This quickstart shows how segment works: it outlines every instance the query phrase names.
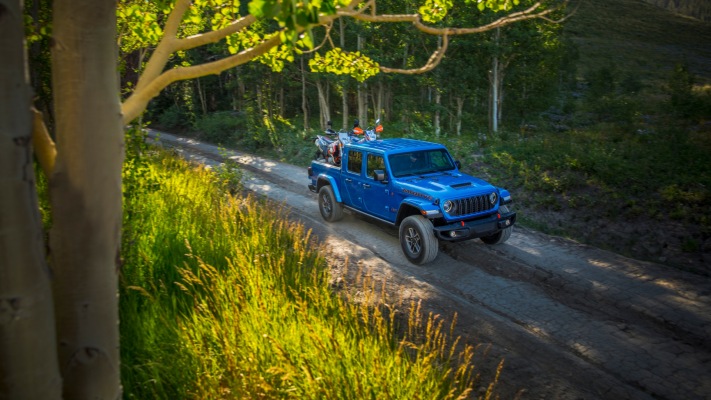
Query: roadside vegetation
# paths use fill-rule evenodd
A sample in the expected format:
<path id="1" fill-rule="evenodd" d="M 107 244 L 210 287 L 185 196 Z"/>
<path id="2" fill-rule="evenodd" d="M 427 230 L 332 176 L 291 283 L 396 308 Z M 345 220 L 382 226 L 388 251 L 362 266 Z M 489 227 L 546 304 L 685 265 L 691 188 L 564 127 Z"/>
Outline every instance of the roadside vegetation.
<path id="1" fill-rule="evenodd" d="M 452 336 L 454 322 L 423 313 L 419 304 L 404 304 L 397 299 L 386 298 L 372 282 L 362 281 L 357 288 L 332 286 L 323 251 L 302 226 L 288 220 L 284 210 L 236 190 L 231 174 L 189 164 L 170 152 L 146 149 L 134 133 L 130 138 L 131 150 L 124 170 L 125 210 L 120 295 L 122 378 L 126 398 L 470 398 L 478 394 L 489 399 L 496 383 L 481 382 L 474 368 L 475 348 Z M 350 289 L 356 289 L 360 296 L 352 298 Z"/>
<path id="2" fill-rule="evenodd" d="M 577 13 L 563 23 L 561 29 L 522 24 L 501 32 L 500 55 L 502 64 L 510 56 L 504 84 L 500 128 L 492 132 L 488 95 L 491 88 L 485 77 L 492 59 L 493 35 L 458 41 L 436 72 L 418 77 L 379 76 L 367 82 L 372 93 L 368 121 L 361 121 L 361 125 L 373 124 L 376 96 L 385 87 L 382 137 L 412 137 L 445 143 L 469 171 L 510 189 L 515 195 L 520 224 L 627 255 L 703 274 L 710 274 L 711 250 L 711 174 L 711 73 L 707 61 L 711 56 L 704 40 L 711 35 L 711 25 L 636 2 L 605 0 L 597 3 L 571 2 Z M 298 90 L 282 92 L 284 81 L 268 85 L 273 97 L 264 96 L 255 101 L 239 96 L 236 110 L 201 113 L 192 105 L 172 101 L 165 112 L 159 102 L 149 111 L 155 127 L 304 166 L 310 162 L 315 149 L 311 138 L 320 132 L 320 121 L 314 116 L 306 119 L 289 104 L 297 104 Z M 349 115 L 344 122 L 339 90 L 348 88 L 348 82 L 327 75 L 313 78 L 331 84 L 331 113 L 335 128 L 350 126 L 357 116 Z M 532 38 L 548 44 L 524 53 L 522 44 Z M 286 67 L 282 75 L 296 79 L 300 71 Z M 462 115 L 457 113 L 457 99 L 465 99 Z M 539 70 L 557 71 L 557 75 L 532 73 Z M 305 87 L 306 94 L 315 98 L 315 88 Z M 183 86 L 182 94 L 195 89 Z M 293 100 L 284 102 L 283 93 Z"/>

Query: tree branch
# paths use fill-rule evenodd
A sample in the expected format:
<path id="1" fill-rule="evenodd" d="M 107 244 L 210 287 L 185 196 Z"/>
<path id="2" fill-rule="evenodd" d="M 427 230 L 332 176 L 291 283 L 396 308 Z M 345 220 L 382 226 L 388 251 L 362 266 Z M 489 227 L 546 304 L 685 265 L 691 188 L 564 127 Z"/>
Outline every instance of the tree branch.
<path id="1" fill-rule="evenodd" d="M 218 30 L 195 35 L 182 39 L 178 39 L 174 48 L 172 49 L 173 51 L 186 50 L 201 46 L 210 43 L 214 43 L 219 41 L 232 34 L 236 33 L 255 22 L 256 18 L 250 14 L 246 16 L 234 21 L 225 27 Z"/>
<path id="2" fill-rule="evenodd" d="M 415 69 L 399 69 L 380 66 L 380 71 L 386 73 L 395 73 L 412 75 L 417 74 L 421 74 L 429 71 L 435 68 L 441 61 L 447 49 L 448 45 L 448 37 L 446 34 L 442 36 L 443 41 L 442 46 L 437 49 L 430 57 L 425 65 L 419 68 Z"/>
<path id="3" fill-rule="evenodd" d="M 177 33 L 183 16 L 190 6 L 191 0 L 177 0 L 175 6 L 171 12 L 165 25 L 163 36 L 155 50 L 148 61 L 145 69 L 139 78 L 135 91 L 137 92 L 143 90 L 146 85 L 161 74 L 171 55 L 175 51 L 177 39 Z"/>
<path id="4" fill-rule="evenodd" d="M 459 28 L 453 27 L 435 28 L 422 23 L 421 19 L 419 14 L 393 14 L 375 15 L 363 13 L 364 9 L 356 11 L 349 11 L 345 10 L 336 12 L 339 17 L 347 16 L 359 20 L 367 22 L 381 22 L 385 23 L 404 22 L 408 22 L 413 23 L 418 30 L 428 34 L 441 36 L 448 35 L 460 35 L 480 33 L 510 24 L 514 22 L 530 19 L 538 18 L 542 18 L 563 6 L 546 9 L 536 12 L 541 7 L 541 3 L 537 2 L 526 10 L 510 14 L 485 25 L 469 28 Z"/>
<path id="5" fill-rule="evenodd" d="M 264 54 L 281 43 L 280 35 L 277 33 L 272 37 L 251 48 L 225 58 L 215 61 L 188 67 L 181 67 L 167 70 L 151 81 L 145 83 L 141 90 L 136 89 L 128 99 L 122 105 L 123 120 L 124 124 L 128 124 L 140 114 L 145 108 L 149 101 L 160 93 L 165 87 L 174 82 L 213 74 L 217 74 L 225 70 L 245 63 Z"/>
<path id="6" fill-rule="evenodd" d="M 449 35 L 462 35 L 480 33 L 511 24 L 518 21 L 539 18 L 551 21 L 546 16 L 564 6 L 567 2 L 557 7 L 536 11 L 541 7 L 541 3 L 537 2 L 524 11 L 516 12 L 500 18 L 488 24 L 471 28 L 459 28 L 453 27 L 437 28 L 426 25 L 422 22 L 419 14 L 391 14 L 377 15 L 371 10 L 370 15 L 365 12 L 372 3 L 368 2 L 365 7 L 355 11 L 341 10 L 337 12 L 337 17 L 348 17 L 367 22 L 393 23 L 398 22 L 410 22 L 420 31 L 431 35 L 442 36 L 444 40 L 442 46 L 435 51 L 425 65 L 416 69 L 399 69 L 380 66 L 380 70 L 385 73 L 420 74 L 432 70 L 440 63 L 446 51 Z"/>

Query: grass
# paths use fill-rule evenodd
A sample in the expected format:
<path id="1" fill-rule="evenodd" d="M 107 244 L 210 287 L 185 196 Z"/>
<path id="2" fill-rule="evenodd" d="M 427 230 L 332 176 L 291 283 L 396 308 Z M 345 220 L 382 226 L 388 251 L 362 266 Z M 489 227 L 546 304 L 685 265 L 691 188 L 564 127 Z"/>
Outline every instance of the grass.
<path id="1" fill-rule="evenodd" d="M 440 399 L 471 398 L 480 381 L 473 365 L 475 349 L 453 337 L 453 325 L 434 315 L 424 315 L 420 304 L 405 304 L 386 298 L 368 281 L 356 289 L 366 296 L 358 301 L 348 296 L 349 290 L 334 294 L 325 260 L 303 226 L 288 221 L 284 210 L 250 197 L 234 197 L 228 194 L 227 183 L 212 171 L 193 166 L 164 153 L 143 154 L 128 165 L 124 178 L 126 183 L 123 258 L 120 293 L 122 372 L 125 398 L 283 398 L 306 399 L 415 398 Z M 493 383 L 482 397 L 489 398 L 493 392 Z"/>
<path id="2" fill-rule="evenodd" d="M 577 8 L 576 14 L 565 23 L 564 30 L 578 46 L 580 59 L 578 64 L 584 76 L 589 72 L 612 66 L 651 84 L 656 84 L 666 81 L 676 63 L 683 62 L 688 63 L 692 72 L 698 76 L 701 85 L 711 83 L 711 48 L 708 44 L 711 33 L 711 24 L 674 14 L 641 0 L 575 0 L 571 2 L 571 9 Z"/>

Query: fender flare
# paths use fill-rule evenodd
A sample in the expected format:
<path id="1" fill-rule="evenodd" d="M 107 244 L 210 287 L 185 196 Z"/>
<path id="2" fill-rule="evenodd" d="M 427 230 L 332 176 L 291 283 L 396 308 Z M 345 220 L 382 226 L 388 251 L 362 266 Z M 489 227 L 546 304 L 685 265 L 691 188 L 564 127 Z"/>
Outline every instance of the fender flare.
<path id="1" fill-rule="evenodd" d="M 322 186 L 326 185 L 330 185 L 332 188 L 337 202 L 342 203 L 343 201 L 341 196 L 340 191 L 335 178 L 322 172 L 317 178 L 317 183 L 316 190 L 318 194 L 318 192 Z"/>
<path id="2" fill-rule="evenodd" d="M 430 201 L 416 197 L 407 197 L 401 201 L 398 210 L 396 220 L 397 225 L 407 217 L 411 215 L 423 215 L 429 218 L 432 216 L 441 216 L 441 214 L 435 215 L 430 213 L 435 210 L 439 211 L 439 208 Z M 408 211 L 410 210 L 414 210 L 416 212 Z"/>

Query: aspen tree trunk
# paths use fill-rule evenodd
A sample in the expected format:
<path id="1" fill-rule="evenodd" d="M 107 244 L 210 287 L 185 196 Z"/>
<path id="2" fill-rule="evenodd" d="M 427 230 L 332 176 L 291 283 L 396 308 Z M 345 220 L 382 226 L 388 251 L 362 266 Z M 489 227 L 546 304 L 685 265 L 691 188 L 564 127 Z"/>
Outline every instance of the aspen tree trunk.
<path id="1" fill-rule="evenodd" d="M 367 127 L 368 122 L 367 120 L 368 116 L 367 97 L 367 84 L 364 82 L 360 83 L 359 81 L 357 88 L 357 104 L 358 108 L 357 112 L 360 123 L 363 128 Z M 361 52 L 363 48 L 365 40 L 360 34 L 357 39 L 357 50 Z"/>
<path id="2" fill-rule="evenodd" d="M 352 127 L 348 123 L 349 116 L 348 101 L 347 78 L 344 78 L 342 89 L 342 101 L 343 129 L 346 130 Z"/>
<path id="3" fill-rule="evenodd" d="M 492 62 L 491 78 L 490 87 L 491 92 L 490 105 L 490 111 L 489 115 L 491 131 L 494 132 L 498 132 L 498 117 L 499 113 L 498 109 L 499 103 L 499 97 L 498 92 L 499 86 L 498 82 L 499 78 L 498 74 L 499 70 L 498 63 L 498 56 L 495 56 Z"/>
<path id="4" fill-rule="evenodd" d="M 441 94 L 439 90 L 435 89 L 435 108 L 436 106 L 434 121 L 434 128 L 436 137 L 439 137 L 441 133 L 441 121 L 440 123 L 441 115 L 441 110 L 440 112 L 441 104 Z"/>
<path id="5" fill-rule="evenodd" d="M 283 118 L 285 113 L 285 92 L 283 84 L 278 85 L 280 88 L 278 94 L 278 116 Z"/>
<path id="6" fill-rule="evenodd" d="M 347 88 L 348 78 L 343 77 L 342 96 L 342 112 L 343 118 L 342 129 L 346 130 L 352 127 L 348 121 L 349 116 L 348 103 L 348 92 Z M 340 41 L 340 47 L 345 50 L 345 23 L 343 18 L 339 19 Z"/>
<path id="7" fill-rule="evenodd" d="M 499 112 L 499 107 L 500 103 L 499 98 L 499 83 L 500 79 L 499 74 L 499 59 L 498 54 L 493 57 L 490 75 L 490 107 L 489 118 L 491 131 L 495 133 L 498 132 Z M 500 39 L 500 29 L 497 27 L 495 35 L 495 46 L 498 52 L 498 48 Z"/>
<path id="8" fill-rule="evenodd" d="M 374 120 L 381 119 L 382 115 L 382 111 L 384 106 L 385 90 L 385 86 L 381 78 L 380 80 L 379 78 L 377 87 L 373 88 L 373 94 L 374 116 Z"/>
<path id="9" fill-rule="evenodd" d="M 464 98 L 460 96 L 459 96 L 455 98 L 456 106 L 456 132 L 457 136 L 461 136 L 462 118 L 463 109 L 464 105 Z"/>
<path id="10" fill-rule="evenodd" d="M 206 94 L 203 90 L 199 78 L 194 79 L 196 82 L 198 97 L 200 101 L 201 109 L 203 115 L 207 115 L 207 111 Z"/>
<path id="11" fill-rule="evenodd" d="M 328 82 L 324 83 L 319 78 L 316 83 L 318 95 L 320 112 L 320 122 L 322 130 L 326 128 L 327 122 L 331 120 L 329 100 L 329 87 Z"/>
<path id="12" fill-rule="evenodd" d="M 53 304 L 49 270 L 45 260 L 45 250 L 34 176 L 31 140 L 32 126 L 32 97 L 26 63 L 22 7 L 20 0 L 0 0 L 0 61 L 0 111 L 0 229 L 0 398 L 15 399 L 61 399 L 61 383 L 56 350 Z"/>
<path id="13" fill-rule="evenodd" d="M 307 95 L 306 76 L 304 61 L 304 55 L 300 59 L 301 78 L 302 90 L 302 106 L 304 130 L 309 130 L 309 119 Z"/>
<path id="14" fill-rule="evenodd" d="M 64 380 L 63 393 L 66 399 L 116 399 L 121 398 L 118 315 L 118 268 L 122 211 L 121 171 L 124 155 L 122 119 L 116 70 L 117 61 L 116 36 L 116 2 L 108 0 L 54 0 L 53 25 L 53 90 L 56 114 L 57 160 L 51 183 L 53 218 L 50 241 L 55 280 L 54 287 L 60 369 Z"/>
<path id="15" fill-rule="evenodd" d="M 358 115 L 360 123 L 363 128 L 367 127 L 368 122 L 367 120 L 368 116 L 367 101 L 367 87 L 365 83 L 358 83 L 357 93 Z"/>

